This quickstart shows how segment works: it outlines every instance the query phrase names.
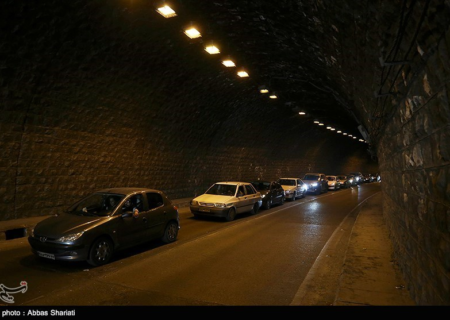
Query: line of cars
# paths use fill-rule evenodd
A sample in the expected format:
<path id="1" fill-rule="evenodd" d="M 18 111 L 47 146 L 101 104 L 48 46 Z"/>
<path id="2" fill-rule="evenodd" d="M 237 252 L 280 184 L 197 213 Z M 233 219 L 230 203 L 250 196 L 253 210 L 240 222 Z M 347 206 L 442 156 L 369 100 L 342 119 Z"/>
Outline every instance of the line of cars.
<path id="1" fill-rule="evenodd" d="M 33 229 L 28 238 L 32 251 L 36 256 L 52 260 L 73 261 L 86 261 L 93 266 L 99 266 L 108 263 L 116 252 L 153 240 L 160 239 L 164 244 L 176 241 L 180 227 L 180 222 L 178 209 L 163 191 L 145 188 L 111 188 L 97 191 L 79 200 L 63 213 L 52 216 L 39 222 Z M 261 207 L 268 210 L 274 205 L 282 205 L 287 200 L 294 201 L 299 198 L 304 198 L 307 193 L 319 194 L 362 183 L 362 174 L 358 179 L 353 175 L 328 176 L 323 173 L 306 173 L 303 178 L 290 177 L 280 178 L 276 181 L 258 181 L 250 182 L 230 181 L 214 183 L 206 192 L 190 201 L 190 210 L 194 217 L 214 216 L 223 218 L 227 221 L 233 221 L 238 214 L 246 213 L 257 214 Z"/>

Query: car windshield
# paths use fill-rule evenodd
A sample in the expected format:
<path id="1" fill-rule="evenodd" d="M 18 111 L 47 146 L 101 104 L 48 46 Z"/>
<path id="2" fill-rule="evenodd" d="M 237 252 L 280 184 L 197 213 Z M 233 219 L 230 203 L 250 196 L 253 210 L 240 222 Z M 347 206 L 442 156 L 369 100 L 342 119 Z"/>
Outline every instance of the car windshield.
<path id="1" fill-rule="evenodd" d="M 88 196 L 75 204 L 69 208 L 68 213 L 77 215 L 96 216 L 106 216 L 110 215 L 125 196 L 121 194 L 101 193 L 95 193 Z"/>
<path id="2" fill-rule="evenodd" d="M 346 180 L 346 176 L 338 176 L 338 178 L 342 180 Z"/>
<path id="3" fill-rule="evenodd" d="M 295 180 L 293 179 L 280 179 L 279 182 L 281 185 L 295 186 L 296 184 Z"/>
<path id="4" fill-rule="evenodd" d="M 260 191 L 269 190 L 270 188 L 270 182 L 264 182 L 258 181 L 260 182 L 252 182 L 253 186 L 257 189 L 256 190 Z"/>
<path id="5" fill-rule="evenodd" d="M 335 179 L 335 177 L 333 177 L 329 176 L 328 178 L 327 176 L 328 181 L 334 181 Z"/>
<path id="6" fill-rule="evenodd" d="M 205 193 L 208 194 L 216 195 L 233 196 L 236 194 L 237 186 L 238 185 L 222 184 L 215 184 L 209 188 Z"/>
<path id="7" fill-rule="evenodd" d="M 319 180 L 319 176 L 317 175 L 305 175 L 303 179 L 301 180 Z"/>

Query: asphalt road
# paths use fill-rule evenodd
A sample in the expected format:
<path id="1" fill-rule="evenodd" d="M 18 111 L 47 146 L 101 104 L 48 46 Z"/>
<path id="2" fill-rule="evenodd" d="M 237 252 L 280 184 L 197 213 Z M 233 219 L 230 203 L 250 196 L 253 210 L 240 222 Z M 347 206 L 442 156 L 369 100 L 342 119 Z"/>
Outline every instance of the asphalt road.
<path id="1" fill-rule="evenodd" d="M 365 184 L 353 188 L 330 192 L 320 195 L 308 195 L 304 198 L 265 210 L 261 209 L 257 215 L 241 215 L 231 222 L 215 219 L 194 219 L 187 208 L 180 208 L 181 226 L 177 242 L 166 245 L 156 241 L 119 254 L 110 264 L 93 269 L 85 263 L 63 263 L 39 259 L 32 255 L 26 238 L 3 241 L 0 245 L 0 284 L 10 287 L 18 286 L 21 281 L 27 281 L 28 289 L 25 293 L 14 295 L 15 301 L 14 306 L 289 306 L 319 254 L 344 219 L 361 202 L 380 190 L 379 184 Z M 7 305 L 0 301 L 0 306 Z"/>

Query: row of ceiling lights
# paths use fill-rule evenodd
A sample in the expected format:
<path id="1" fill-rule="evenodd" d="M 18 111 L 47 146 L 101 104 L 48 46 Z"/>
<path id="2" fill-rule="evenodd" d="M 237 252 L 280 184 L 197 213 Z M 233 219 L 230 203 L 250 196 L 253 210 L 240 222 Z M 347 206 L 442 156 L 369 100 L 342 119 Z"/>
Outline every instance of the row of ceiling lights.
<path id="1" fill-rule="evenodd" d="M 156 11 L 160 14 L 166 18 L 171 18 L 177 16 L 176 12 L 167 4 L 162 4 L 164 5 L 158 7 Z M 184 30 L 185 35 L 192 39 L 201 38 L 202 36 L 195 26 L 192 25 Z M 220 49 L 212 43 L 205 46 L 204 50 L 210 54 L 220 54 Z M 236 67 L 235 63 L 231 58 L 227 58 L 222 60 L 222 64 L 226 67 Z M 353 139 L 357 139 L 357 137 L 347 133 L 337 130 L 330 126 L 325 127 L 331 131 L 335 131 L 339 134 L 342 134 L 349 137 Z M 242 78 L 246 78 L 250 76 L 244 69 L 240 69 L 237 73 L 238 76 Z M 269 89 L 264 85 L 258 87 L 260 94 L 265 94 L 269 93 Z M 277 99 L 277 96 L 273 91 L 269 96 L 270 99 Z M 325 126 L 324 123 L 317 120 L 313 121 L 320 126 Z M 306 115 L 306 112 L 300 110 L 299 115 L 303 116 Z M 359 139 L 359 141 L 367 143 L 364 139 Z"/>

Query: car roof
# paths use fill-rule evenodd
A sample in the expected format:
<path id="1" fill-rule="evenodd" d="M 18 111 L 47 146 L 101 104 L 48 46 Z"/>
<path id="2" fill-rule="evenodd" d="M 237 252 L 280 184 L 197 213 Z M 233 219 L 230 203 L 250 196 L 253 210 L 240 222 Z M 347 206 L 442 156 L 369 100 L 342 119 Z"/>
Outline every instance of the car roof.
<path id="1" fill-rule="evenodd" d="M 300 178 L 288 177 L 284 177 L 282 178 L 278 178 L 281 179 L 296 179 L 300 180 Z"/>
<path id="2" fill-rule="evenodd" d="M 243 184 L 251 184 L 250 182 L 246 182 L 234 181 L 225 181 L 221 182 L 217 182 L 214 184 L 226 184 L 230 185 Z"/>
<path id="3" fill-rule="evenodd" d="M 149 188 L 135 187 L 116 187 L 112 188 L 109 188 L 96 191 L 97 192 L 113 193 L 129 195 L 130 194 L 144 192 L 152 192 L 163 193 L 162 191 L 154 189 Z"/>

